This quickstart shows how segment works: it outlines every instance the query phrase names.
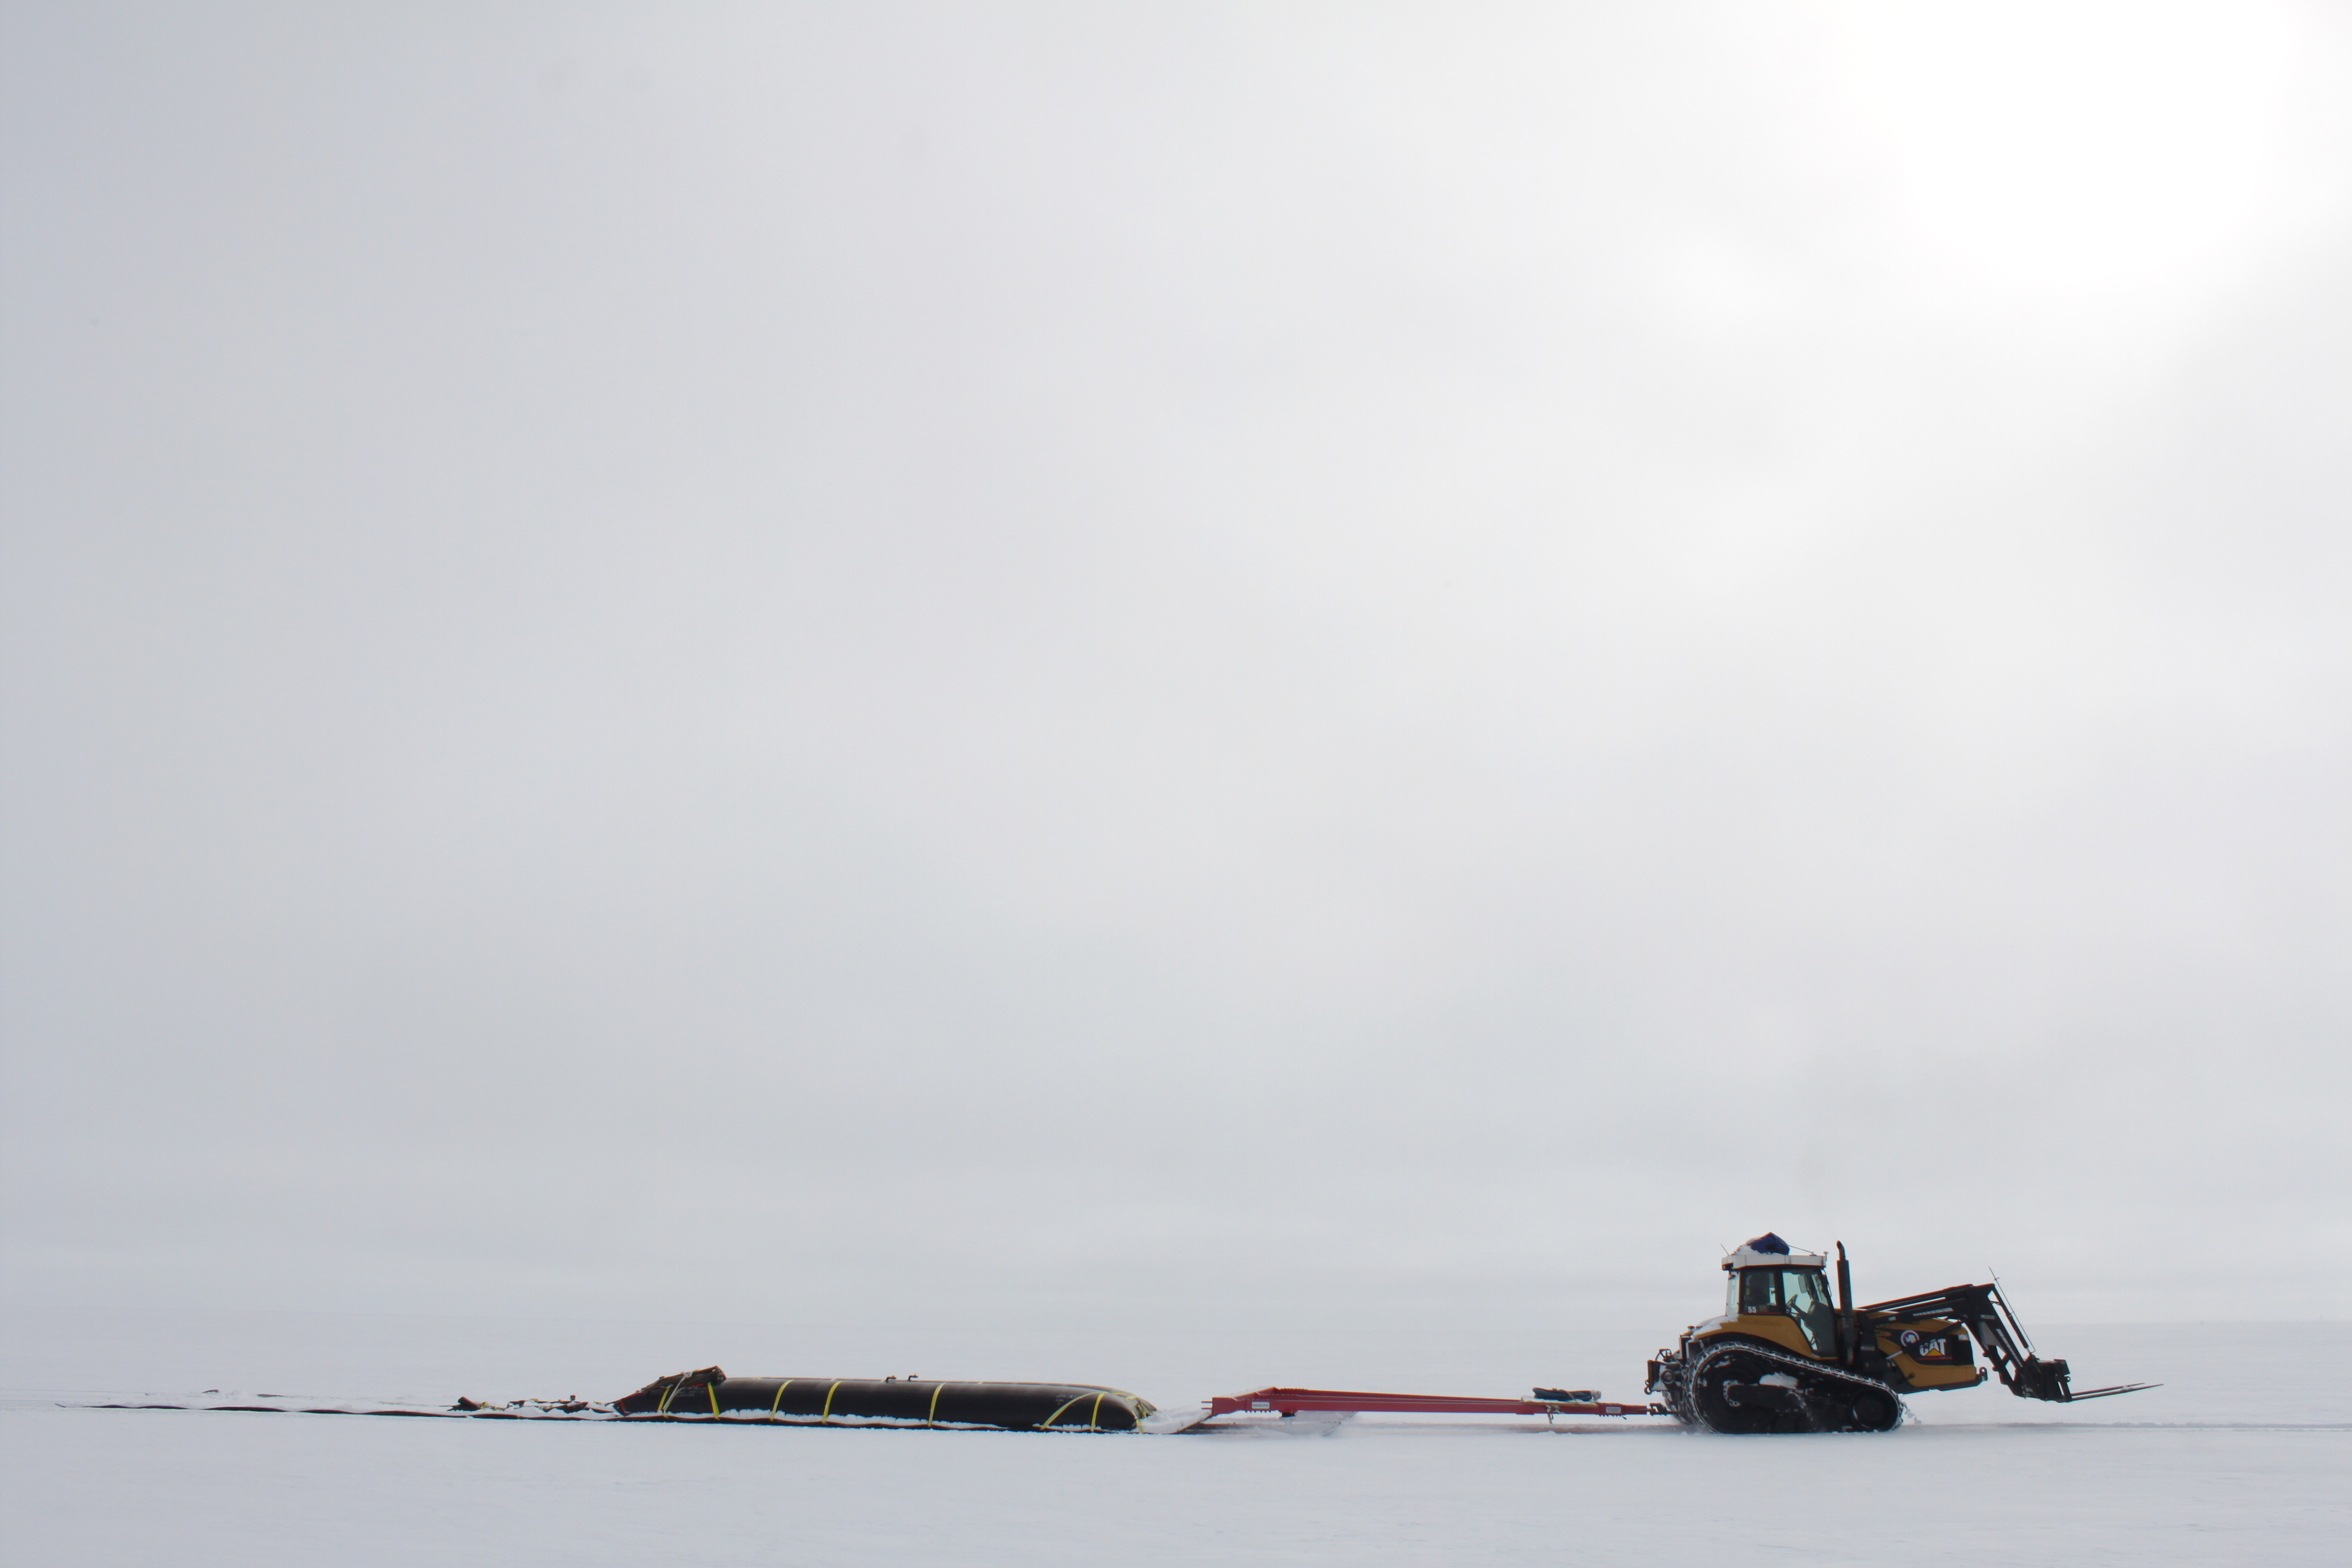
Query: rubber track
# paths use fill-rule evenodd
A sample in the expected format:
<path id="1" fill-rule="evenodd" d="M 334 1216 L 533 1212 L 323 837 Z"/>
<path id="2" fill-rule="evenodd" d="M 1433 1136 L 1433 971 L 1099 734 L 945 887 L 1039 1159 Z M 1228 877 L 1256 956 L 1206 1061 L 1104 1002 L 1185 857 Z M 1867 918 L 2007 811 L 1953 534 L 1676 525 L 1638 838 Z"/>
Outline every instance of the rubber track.
<path id="1" fill-rule="evenodd" d="M 1895 1424 L 1885 1430 L 1894 1431 L 1911 1416 L 1899 1393 L 1885 1384 L 1764 1347 L 1755 1342 L 1743 1340 L 1713 1347 L 1690 1364 L 1683 1380 L 1682 1402 L 1689 1411 L 1691 1423 L 1717 1432 L 1701 1415 L 1692 1393 L 1704 1368 L 1718 1358 L 1740 1353 L 1780 1364 L 1809 1378 L 1831 1379 L 1894 1397 L 1898 1414 Z M 1862 1430 L 1854 1427 L 1841 1427 L 1834 1430 Z M 1824 1430 L 1816 1423 L 1815 1431 Z"/>

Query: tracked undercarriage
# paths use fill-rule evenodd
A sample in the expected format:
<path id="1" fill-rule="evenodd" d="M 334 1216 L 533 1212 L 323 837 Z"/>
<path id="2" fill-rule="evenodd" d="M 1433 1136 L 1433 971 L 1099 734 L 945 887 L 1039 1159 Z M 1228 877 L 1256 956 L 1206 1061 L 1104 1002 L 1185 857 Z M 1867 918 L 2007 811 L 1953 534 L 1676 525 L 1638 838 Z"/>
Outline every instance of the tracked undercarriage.
<path id="1" fill-rule="evenodd" d="M 1724 1433 L 1754 1434 L 1777 1432 L 1885 1431 L 1898 1425 L 1906 1412 L 1900 1399 L 1884 1384 L 1798 1358 L 1754 1341 L 1729 1338 L 1701 1346 L 1697 1358 L 1685 1365 L 1679 1358 L 1662 1373 L 1655 1384 L 1672 1414 L 1681 1422 Z"/>

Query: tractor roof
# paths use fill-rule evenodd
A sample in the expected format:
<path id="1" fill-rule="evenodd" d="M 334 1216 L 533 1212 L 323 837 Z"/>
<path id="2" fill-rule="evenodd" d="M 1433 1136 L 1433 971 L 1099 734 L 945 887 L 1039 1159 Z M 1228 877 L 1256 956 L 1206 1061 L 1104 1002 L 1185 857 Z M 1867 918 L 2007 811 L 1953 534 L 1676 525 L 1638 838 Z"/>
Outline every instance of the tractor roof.
<path id="1" fill-rule="evenodd" d="M 1726 1270 L 1762 1268 L 1822 1268 L 1827 1261 L 1824 1255 L 1794 1251 L 1777 1234 L 1768 1233 L 1745 1243 L 1727 1256 L 1722 1266 Z"/>

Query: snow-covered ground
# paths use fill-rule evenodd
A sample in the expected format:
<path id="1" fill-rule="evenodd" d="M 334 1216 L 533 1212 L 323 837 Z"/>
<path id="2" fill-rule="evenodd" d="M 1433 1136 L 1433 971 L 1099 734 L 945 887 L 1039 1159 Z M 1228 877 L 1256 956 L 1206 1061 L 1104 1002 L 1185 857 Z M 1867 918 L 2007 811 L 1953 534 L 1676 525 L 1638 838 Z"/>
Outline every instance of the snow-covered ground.
<path id="1" fill-rule="evenodd" d="M 71 1408 L 89 1398 L 237 1393 L 384 1399 L 618 1394 L 658 1373 L 716 1362 L 741 1373 L 1044 1378 L 1112 1383 L 1171 1407 L 1271 1382 L 1508 1395 L 1545 1382 L 1633 1397 L 1655 1335 L 1135 1332 L 1066 1334 L 211 1314 L 50 1313 L 8 1317 L 0 1374 L 0 1535 L 9 1563 L 569 1563 L 1617 1562 L 1718 1566 L 1726 1562 L 2341 1563 L 2352 1534 L 2352 1373 L 2332 1350 L 2341 1324 L 2034 1328 L 2043 1351 L 2073 1359 L 2080 1384 L 2159 1379 L 2165 1388 L 2071 1408 L 2034 1405 L 1990 1389 L 1913 1400 L 1916 1423 L 1888 1436 L 1720 1439 L 1649 1423 L 1409 1422 L 1361 1417 L 1334 1427 L 1269 1426 L 1177 1436 L 945 1433 L 409 1420 Z"/>

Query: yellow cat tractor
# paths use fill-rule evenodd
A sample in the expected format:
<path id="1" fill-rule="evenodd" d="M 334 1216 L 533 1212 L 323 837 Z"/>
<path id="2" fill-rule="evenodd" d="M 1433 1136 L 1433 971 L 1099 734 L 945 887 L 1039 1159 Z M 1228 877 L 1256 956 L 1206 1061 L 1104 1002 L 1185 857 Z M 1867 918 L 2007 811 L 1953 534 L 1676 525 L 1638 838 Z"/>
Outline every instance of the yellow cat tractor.
<path id="1" fill-rule="evenodd" d="M 1724 1313 L 1685 1331 L 1677 1347 L 1649 1362 L 1644 1392 L 1660 1395 L 1667 1412 L 1685 1425 L 1732 1434 L 1892 1430 L 1903 1418 L 1902 1394 L 1980 1385 L 1989 1373 L 1974 1363 L 1974 1346 L 2013 1395 L 2068 1403 L 2156 1386 L 2146 1383 L 2074 1392 L 2066 1361 L 2039 1359 L 1995 1284 L 1966 1285 L 1855 1308 L 1845 1247 L 1836 1245 L 1837 1296 L 1832 1304 L 1823 1255 L 1796 1252 L 1770 1233 L 1745 1243 L 1724 1260 L 1728 1292 Z"/>

